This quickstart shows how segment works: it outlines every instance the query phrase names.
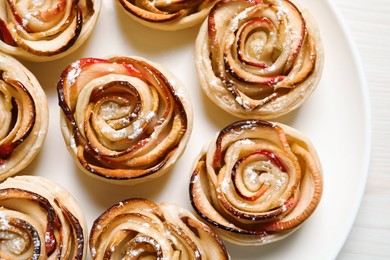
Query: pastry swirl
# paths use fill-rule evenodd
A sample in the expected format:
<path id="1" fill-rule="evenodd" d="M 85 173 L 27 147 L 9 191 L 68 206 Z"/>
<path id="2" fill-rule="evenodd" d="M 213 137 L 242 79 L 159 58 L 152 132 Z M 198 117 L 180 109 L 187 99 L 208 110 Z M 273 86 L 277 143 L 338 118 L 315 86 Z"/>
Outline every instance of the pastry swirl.
<path id="1" fill-rule="evenodd" d="M 114 57 L 108 60 L 91 58 L 78 60 L 64 70 L 58 83 L 59 103 L 62 109 L 62 132 L 69 149 L 83 171 L 101 179 L 119 183 L 135 183 L 159 176 L 168 170 L 176 160 L 180 157 L 184 150 L 192 130 L 192 108 L 186 91 L 177 78 L 171 74 L 161 66 L 137 57 Z"/>
<path id="2" fill-rule="evenodd" d="M 170 0 L 172 1 L 160 0 L 153 1 L 145 0 L 118 0 L 129 16 L 135 20 L 149 27 L 150 27 L 162 30 L 175 30 L 187 28 L 195 25 L 201 22 L 207 15 L 212 6 L 218 1 L 214 0 Z"/>
<path id="3" fill-rule="evenodd" d="M 94 223 L 90 235 L 90 246 L 91 254 L 93 259 L 141 259 L 148 257 L 152 259 L 218 259 L 220 260 L 228 259 L 228 255 L 223 242 L 209 227 L 198 220 L 188 211 L 173 204 L 163 203 L 157 204 L 145 199 L 128 199 L 115 205 L 103 213 Z"/>
<path id="4" fill-rule="evenodd" d="M 0 121 L 2 125 L 0 129 L 0 181 L 19 172 L 27 166 L 39 152 L 46 137 L 48 126 L 48 106 L 46 96 L 41 86 L 33 74 L 19 62 L 8 56 L 0 53 Z"/>
<path id="5" fill-rule="evenodd" d="M 313 212 L 320 201 L 323 186 L 321 169 L 319 159 L 311 143 L 295 129 L 282 124 L 256 120 L 237 121 L 224 128 L 212 142 L 201 153 L 195 164 L 190 185 L 190 199 L 195 210 L 205 221 L 218 228 L 222 237 L 236 244 L 249 245 L 259 245 L 269 243 L 283 238 L 291 233 L 303 223 Z"/>
<path id="6" fill-rule="evenodd" d="M 23 59 L 34 61 L 44 61 L 58 59 L 76 50 L 89 36 L 97 20 L 101 6 L 101 0 L 84 0 L 76 1 L 72 0 L 38 1 L 4 0 L 0 0 L 0 50 Z"/>
<path id="7" fill-rule="evenodd" d="M 323 52 L 318 29 L 306 10 L 301 10 L 289 0 L 224 0 L 219 2 L 212 8 L 208 17 L 200 29 L 196 42 L 195 61 L 201 86 L 206 94 L 220 107 L 226 111 L 240 118 L 257 119 L 265 119 L 274 118 L 285 114 L 300 106 L 316 87 L 320 79 L 323 65 Z"/>
<path id="8" fill-rule="evenodd" d="M 87 234 L 86 223 L 83 215 L 75 200 L 66 190 L 57 184 L 45 178 L 36 176 L 19 176 L 8 178 L 5 182 L 0 184 L 0 259 L 86 259 L 87 246 Z"/>

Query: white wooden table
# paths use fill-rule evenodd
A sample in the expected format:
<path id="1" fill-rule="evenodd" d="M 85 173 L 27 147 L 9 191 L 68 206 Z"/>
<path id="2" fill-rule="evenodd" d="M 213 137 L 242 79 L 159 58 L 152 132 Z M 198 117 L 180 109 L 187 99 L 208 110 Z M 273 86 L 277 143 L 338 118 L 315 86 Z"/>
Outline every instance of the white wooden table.
<path id="1" fill-rule="evenodd" d="M 372 132 L 372 154 L 369 174 L 365 192 L 361 206 L 350 234 L 337 259 L 390 259 L 390 0 L 357 0 L 353 1 L 347 0 L 333 0 L 340 11 L 351 33 L 360 53 L 368 84 L 371 104 Z"/>

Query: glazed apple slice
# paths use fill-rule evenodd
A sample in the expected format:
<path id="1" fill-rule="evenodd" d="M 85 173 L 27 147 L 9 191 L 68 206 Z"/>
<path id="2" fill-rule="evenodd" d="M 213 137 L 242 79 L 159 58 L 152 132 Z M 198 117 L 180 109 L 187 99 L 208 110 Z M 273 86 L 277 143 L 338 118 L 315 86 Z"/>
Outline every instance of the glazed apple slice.
<path id="1" fill-rule="evenodd" d="M 201 28 L 197 37 L 195 58 L 199 77 L 201 85 L 207 95 L 218 105 L 229 113 L 242 118 L 254 118 L 263 119 L 277 117 L 291 111 L 301 105 L 306 98 L 316 87 L 321 75 L 323 66 L 323 51 L 317 28 L 313 20 L 305 9 L 300 9 L 290 0 L 272 1 L 230 0 L 222 0 L 215 4 Z"/>
<path id="2" fill-rule="evenodd" d="M 90 234 L 89 242 L 92 259 L 116 259 L 123 258 L 124 255 L 140 259 L 144 258 L 161 259 L 216 259 L 223 260 L 230 259 L 222 240 L 216 235 L 212 229 L 200 221 L 191 213 L 185 209 L 170 203 L 155 203 L 146 199 L 138 198 L 124 200 L 114 205 L 99 216 L 94 222 Z"/>
<path id="3" fill-rule="evenodd" d="M 92 31 L 99 15 L 101 6 L 101 0 L 82 0 L 78 1 L 66 0 L 44 1 L 20 1 L 8 0 L 4 2 L 5 11 L 0 12 L 0 50 L 27 60 L 38 61 L 45 61 L 57 59 L 66 55 L 77 49 L 86 39 Z"/>
<path id="4" fill-rule="evenodd" d="M 3 21 L 5 20 L 0 19 L 0 40 L 4 42 L 9 45 L 13 46 L 17 46 L 14 40 L 13 39 L 11 34 L 7 27 L 5 22 Z"/>
<path id="5" fill-rule="evenodd" d="M 47 132 L 48 122 L 48 107 L 45 93 L 34 75 L 15 59 L 4 54 L 0 53 L 0 120 L 1 124 L 0 133 L 0 180 L 4 180 L 8 177 L 17 173 L 26 167 L 33 159 L 37 154 L 41 148 Z"/>
<path id="6" fill-rule="evenodd" d="M 170 31 L 182 29 L 193 26 L 202 21 L 207 15 L 213 4 L 217 2 L 216 0 L 169 0 L 171 1 L 159 0 L 154 1 L 146 0 L 117 0 L 121 5 L 129 16 L 138 22 L 149 27 L 164 30 L 170 30 Z"/>
<path id="7" fill-rule="evenodd" d="M 71 153 L 82 170 L 88 174 L 103 180 L 118 183 L 134 183 L 144 181 L 159 176 L 168 170 L 183 152 L 192 129 L 192 112 L 189 99 L 184 89 L 176 78 L 162 67 L 139 57 L 113 57 L 109 59 L 99 59 L 91 58 L 75 61 L 64 70 L 57 85 L 59 104 L 62 109 L 62 131 L 66 142 Z"/>
<path id="8" fill-rule="evenodd" d="M 51 40 L 29 40 L 24 38 L 20 36 L 21 32 L 19 27 L 14 24 L 10 25 L 10 33 L 16 44 L 28 52 L 40 56 L 52 56 L 63 52 L 69 49 L 75 42 L 79 36 L 82 29 L 83 20 L 82 13 L 78 8 L 75 12 L 75 19 L 70 18 L 71 23 L 67 28 L 56 37 Z"/>
<path id="9" fill-rule="evenodd" d="M 273 242 L 284 238 L 304 223 L 314 211 L 320 202 L 323 187 L 322 180 L 322 171 L 318 156 L 309 140 L 296 130 L 283 124 L 256 120 L 246 120 L 236 122 L 222 129 L 218 134 L 200 154 L 195 163 L 191 179 L 189 192 L 192 205 L 197 213 L 206 221 L 217 228 L 223 238 L 234 243 L 245 245 L 260 245 Z"/>

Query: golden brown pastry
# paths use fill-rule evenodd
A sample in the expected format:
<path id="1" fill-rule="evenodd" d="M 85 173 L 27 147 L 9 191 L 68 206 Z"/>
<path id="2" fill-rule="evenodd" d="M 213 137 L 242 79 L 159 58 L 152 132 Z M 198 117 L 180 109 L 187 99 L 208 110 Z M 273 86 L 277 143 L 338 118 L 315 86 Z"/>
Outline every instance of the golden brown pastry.
<path id="1" fill-rule="evenodd" d="M 247 120 L 233 123 L 222 130 L 218 135 L 201 153 L 195 164 L 190 185 L 190 198 L 195 211 L 208 223 L 218 228 L 218 232 L 222 238 L 237 244 L 246 245 L 260 245 L 280 240 L 293 232 L 310 216 L 319 204 L 323 188 L 322 171 L 319 159 L 314 148 L 308 139 L 296 130 L 283 124 L 256 120 Z"/>
<path id="2" fill-rule="evenodd" d="M 281 116 L 297 108 L 315 89 L 320 79 L 323 65 L 323 50 L 318 29 L 306 9 L 300 9 L 289 0 L 222 0 L 215 5 L 201 28 L 196 41 L 195 61 L 201 86 L 208 97 L 224 110 L 238 117 L 243 118 L 269 119 Z"/>
<path id="3" fill-rule="evenodd" d="M 97 20 L 101 6 L 101 0 L 82 0 L 78 1 L 66 0 L 42 1 L 36 1 L 0 0 L 0 50 L 23 59 L 34 61 L 44 61 L 58 59 L 76 50 L 89 36 L 93 29 Z"/>
<path id="4" fill-rule="evenodd" d="M 173 204 L 163 203 L 157 204 L 145 199 L 128 199 L 115 205 L 103 213 L 94 223 L 90 235 L 90 246 L 91 254 L 93 259 L 181 259 L 185 260 L 194 259 L 208 259 L 212 260 L 216 259 L 220 260 L 229 259 L 228 254 L 222 241 L 210 228 L 197 219 L 188 211 Z"/>
<path id="5" fill-rule="evenodd" d="M 144 0 L 118 0 L 128 15 L 136 21 L 146 26 L 157 29 L 173 31 L 190 27 L 202 22 L 207 15 L 212 6 L 218 1 L 216 0 L 158 0 L 154 1 Z"/>
<path id="6" fill-rule="evenodd" d="M 1 125 L 0 130 L 0 181 L 8 177 L 17 173 L 26 167 L 40 151 L 47 133 L 49 116 L 46 96 L 41 86 L 33 74 L 25 67 L 13 58 L 0 52 L 0 121 Z"/>
<path id="7" fill-rule="evenodd" d="M 0 259 L 86 259 L 88 232 L 84 216 L 76 202 L 70 194 L 62 187 L 52 181 L 42 177 L 34 176 L 19 176 L 8 178 L 5 182 L 0 184 Z"/>
<path id="8" fill-rule="evenodd" d="M 114 57 L 109 59 L 98 59 L 92 58 L 78 60 L 66 68 L 62 74 L 58 84 L 59 103 L 62 109 L 61 115 L 62 119 L 61 127 L 65 141 L 71 153 L 82 170 L 95 177 L 112 182 L 127 184 L 132 184 L 159 176 L 168 170 L 183 153 L 192 130 L 192 109 L 190 101 L 185 89 L 176 77 L 159 65 L 138 57 Z"/>

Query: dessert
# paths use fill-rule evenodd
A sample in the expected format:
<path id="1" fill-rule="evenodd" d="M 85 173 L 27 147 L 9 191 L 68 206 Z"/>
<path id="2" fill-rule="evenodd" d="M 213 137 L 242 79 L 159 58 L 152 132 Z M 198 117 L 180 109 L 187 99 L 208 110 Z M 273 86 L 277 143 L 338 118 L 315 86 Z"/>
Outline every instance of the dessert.
<path id="1" fill-rule="evenodd" d="M 94 223 L 90 235 L 90 246 L 91 254 L 93 259 L 181 259 L 217 259 L 221 260 L 225 259 L 229 259 L 223 242 L 209 227 L 197 219 L 188 211 L 174 204 L 164 203 L 157 204 L 145 199 L 128 199 L 115 205 L 103 213 Z"/>
<path id="2" fill-rule="evenodd" d="M 0 122 L 2 125 L 0 129 L 0 181 L 19 172 L 27 166 L 39 152 L 46 137 L 49 117 L 48 106 L 45 92 L 33 74 L 25 67 L 13 58 L 0 52 Z"/>
<path id="3" fill-rule="evenodd" d="M 290 234 L 304 223 L 312 214 L 318 205 L 322 194 L 323 186 L 322 171 L 317 153 L 309 140 L 296 130 L 280 123 L 275 123 L 257 120 L 245 120 L 236 122 L 221 130 L 217 136 L 201 153 L 195 163 L 190 185 L 190 197 L 192 205 L 197 213 L 207 222 L 216 227 L 221 237 L 233 243 L 244 245 L 261 245 L 279 240 Z"/>
<path id="4" fill-rule="evenodd" d="M 7 53 L 20 58 L 33 61 L 44 61 L 58 59 L 74 51 L 88 38 L 94 27 L 100 11 L 101 5 L 101 0 L 84 0 L 76 1 L 66 0 L 44 1 L 30 1 L 0 0 L 0 50 Z"/>
<path id="5" fill-rule="evenodd" d="M 195 61 L 201 86 L 208 97 L 224 110 L 240 118 L 257 119 L 266 119 L 275 118 L 290 112 L 300 106 L 316 87 L 320 79 L 323 65 L 323 51 L 318 28 L 306 9 L 298 8 L 294 3 L 287 0 L 223 0 L 215 4 L 199 32 L 196 42 Z"/>
<path id="6" fill-rule="evenodd" d="M 83 171 L 95 177 L 108 181 L 125 184 L 132 184 L 160 176 L 170 168 L 183 153 L 192 130 L 192 107 L 186 90 L 175 76 L 159 65 L 139 57 L 115 57 L 108 59 L 87 58 L 76 61 L 66 68 L 62 74 L 58 83 L 59 104 L 62 109 L 61 114 L 61 127 L 64 139 L 76 162 Z"/>
<path id="7" fill-rule="evenodd" d="M 34 176 L 18 176 L 9 178 L 0 185 L 0 259 L 86 259 L 87 245 L 87 226 L 83 214 L 72 196 L 62 187 L 52 181 L 42 177 Z"/>
<path id="8" fill-rule="evenodd" d="M 202 22 L 207 15 L 212 6 L 218 1 L 214 0 L 176 0 L 168 1 L 164 0 L 150 1 L 124 0 L 118 0 L 128 15 L 136 21 L 146 26 L 157 29 L 173 31 L 190 27 Z"/>

